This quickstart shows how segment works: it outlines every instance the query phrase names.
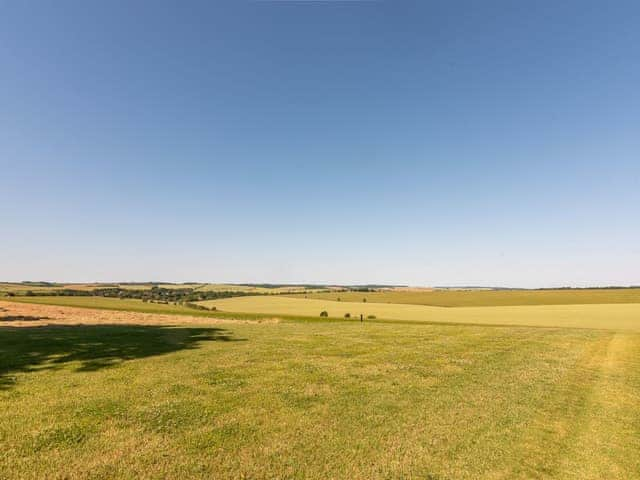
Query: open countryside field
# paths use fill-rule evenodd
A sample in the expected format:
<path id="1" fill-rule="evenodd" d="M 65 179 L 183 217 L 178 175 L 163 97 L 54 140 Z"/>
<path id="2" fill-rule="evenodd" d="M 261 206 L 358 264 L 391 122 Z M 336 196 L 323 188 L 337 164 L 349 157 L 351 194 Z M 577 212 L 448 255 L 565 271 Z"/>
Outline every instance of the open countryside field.
<path id="1" fill-rule="evenodd" d="M 640 333 L 630 331 L 580 329 L 328 321 L 232 322 L 196 317 L 156 315 L 8 302 L 0 304 L 0 479 L 54 478 L 351 478 L 355 479 L 394 478 L 468 479 L 487 478 L 638 478 L 640 463 Z"/>
<path id="2" fill-rule="evenodd" d="M 444 307 L 507 306 L 528 305 L 600 304 L 625 303 L 640 303 L 640 288 L 608 289 L 560 289 L 538 290 L 488 290 L 416 289 L 412 290 L 399 288 L 373 292 L 357 292 L 311 293 L 300 296 L 307 298 L 354 302 L 360 302 L 365 299 L 369 302 L 426 305 Z"/>
<path id="3" fill-rule="evenodd" d="M 463 323 L 473 324 L 587 328 L 608 328 L 640 331 L 640 304 L 547 305 L 447 308 L 419 305 L 337 301 L 316 299 L 294 298 L 286 296 L 249 296 L 198 302 L 209 307 L 215 306 L 219 311 L 239 313 L 318 317 L 321 311 L 327 311 L 329 317 L 341 318 L 347 313 L 354 317 L 374 315 L 378 319 L 424 322 Z"/>
<path id="4" fill-rule="evenodd" d="M 207 291 L 224 291 L 245 292 L 259 294 L 277 294 L 303 292 L 315 292 L 321 290 L 317 288 L 308 288 L 304 286 L 291 285 L 283 286 L 266 287 L 264 286 L 242 285 L 230 284 L 204 284 L 199 287 L 198 290 Z"/>
<path id="5" fill-rule="evenodd" d="M 58 290 L 63 288 L 62 284 L 42 285 L 33 285 L 24 283 L 20 283 L 0 282 L 0 293 L 15 293 L 20 294 L 29 291 L 37 292 L 50 291 Z M 83 285 L 87 286 L 90 284 L 85 284 Z"/>
<path id="6" fill-rule="evenodd" d="M 155 287 L 159 288 L 176 290 L 185 289 L 192 289 L 196 291 L 211 292 L 238 292 L 256 294 L 279 294 L 314 293 L 337 287 L 327 287 L 320 288 L 295 285 L 275 286 L 244 285 L 213 283 L 63 283 L 27 282 L 18 283 L 0 282 L 0 296 L 8 294 L 24 295 L 28 292 L 39 295 L 53 294 L 64 290 L 91 291 L 98 289 L 115 288 L 126 290 L 149 290 Z"/>
<path id="7" fill-rule="evenodd" d="M 163 288 L 183 289 L 192 288 L 200 288 L 204 284 L 162 284 L 140 283 L 133 284 L 127 283 L 120 284 L 118 283 L 70 283 L 40 284 L 0 282 L 0 294 L 12 293 L 17 294 L 24 294 L 29 291 L 39 295 L 45 294 L 48 292 L 55 292 L 63 290 L 69 290 L 90 291 L 102 288 L 111 288 L 115 287 L 124 289 L 137 290 L 147 290 L 155 286 Z"/>
<path id="8" fill-rule="evenodd" d="M 89 296 L 27 296 L 23 297 L 19 297 L 5 298 L 15 303 L 66 306 L 80 308 L 85 308 L 144 313 L 151 313 L 186 316 L 201 316 L 213 318 L 226 317 L 239 319 L 252 318 L 262 318 L 266 317 L 265 315 L 253 314 L 243 314 L 197 310 L 181 305 L 159 303 L 145 302 L 135 299 L 124 299 Z"/>
<path id="9" fill-rule="evenodd" d="M 359 302 L 338 302 L 277 296 L 250 296 L 199 302 L 209 307 L 216 307 L 217 311 L 199 311 L 180 305 L 153 303 L 132 299 L 122 299 L 98 297 L 58 297 L 54 296 L 14 297 L 11 301 L 88 308 L 97 308 L 109 310 L 210 317 L 210 318 L 267 319 L 275 316 L 285 319 L 298 319 L 308 321 L 318 321 L 320 311 L 326 310 L 332 319 L 343 320 L 344 313 L 350 313 L 353 320 L 358 320 L 360 312 L 365 316 L 376 315 L 376 321 L 405 321 L 425 323 L 464 323 L 494 325 L 513 325 L 584 328 L 609 328 L 631 330 L 640 330 L 640 304 L 529 306 L 509 307 L 445 308 L 397 304 L 379 304 Z"/>

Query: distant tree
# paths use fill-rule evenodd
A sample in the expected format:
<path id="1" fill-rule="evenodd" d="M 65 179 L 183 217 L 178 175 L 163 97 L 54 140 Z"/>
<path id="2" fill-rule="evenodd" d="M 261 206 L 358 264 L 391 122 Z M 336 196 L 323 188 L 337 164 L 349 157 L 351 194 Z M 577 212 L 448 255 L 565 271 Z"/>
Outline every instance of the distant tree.
<path id="1" fill-rule="evenodd" d="M 320 313 L 320 317 L 328 317 L 328 313 L 327 311 L 323 311 Z"/>
<path id="2" fill-rule="evenodd" d="M 366 304 L 367 300 L 366 298 L 365 298 L 363 298 L 363 302 L 365 302 Z"/>
<path id="3" fill-rule="evenodd" d="M 376 316 L 374 315 L 368 315 L 367 318 L 370 319 L 376 319 Z"/>
<path id="4" fill-rule="evenodd" d="M 344 316 L 344 318 L 351 318 L 351 317 L 350 313 L 345 313 Z"/>

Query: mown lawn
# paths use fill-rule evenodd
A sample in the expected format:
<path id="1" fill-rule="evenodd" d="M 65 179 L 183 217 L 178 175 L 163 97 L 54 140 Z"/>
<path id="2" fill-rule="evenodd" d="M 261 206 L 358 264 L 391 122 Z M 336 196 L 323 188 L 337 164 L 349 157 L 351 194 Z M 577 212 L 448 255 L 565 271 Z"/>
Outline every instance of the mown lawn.
<path id="1" fill-rule="evenodd" d="M 488 478 L 638 478 L 640 467 L 640 334 L 628 332 L 508 327 L 319 322 L 314 323 L 228 324 L 203 327 L 96 326 L 0 328 L 0 478 L 16 479 L 43 478 L 352 478 L 359 479 L 394 478 L 467 479 Z"/>

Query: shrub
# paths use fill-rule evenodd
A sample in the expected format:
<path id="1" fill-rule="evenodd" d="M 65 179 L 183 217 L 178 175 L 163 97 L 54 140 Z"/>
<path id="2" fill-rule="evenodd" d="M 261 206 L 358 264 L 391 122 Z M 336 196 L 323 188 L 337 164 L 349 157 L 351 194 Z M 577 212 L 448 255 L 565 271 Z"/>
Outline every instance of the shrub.
<path id="1" fill-rule="evenodd" d="M 376 319 L 376 316 L 374 315 L 368 315 L 367 318 L 370 319 Z"/>
<path id="2" fill-rule="evenodd" d="M 328 317 L 328 313 L 327 311 L 323 311 L 320 313 L 320 317 Z"/>
<path id="3" fill-rule="evenodd" d="M 363 298 L 363 302 L 365 302 L 366 304 L 367 300 L 366 298 L 365 298 Z"/>
<path id="4" fill-rule="evenodd" d="M 344 318 L 351 318 L 351 317 L 350 313 L 345 313 L 344 316 Z"/>
<path id="5" fill-rule="evenodd" d="M 189 308 L 200 310 L 208 310 L 210 309 L 205 306 L 189 302 L 187 302 L 183 305 Z M 163 303 L 165 302 L 160 302 Z"/>

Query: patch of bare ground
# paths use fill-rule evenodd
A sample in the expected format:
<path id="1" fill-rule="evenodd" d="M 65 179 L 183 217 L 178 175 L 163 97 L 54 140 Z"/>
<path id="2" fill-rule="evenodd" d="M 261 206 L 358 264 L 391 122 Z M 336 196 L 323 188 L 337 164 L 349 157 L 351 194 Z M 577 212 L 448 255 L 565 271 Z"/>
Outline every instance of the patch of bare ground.
<path id="1" fill-rule="evenodd" d="M 0 326 L 23 327 L 28 327 L 52 325 L 201 325 L 207 325 L 227 323 L 246 323 L 250 324 L 265 323 L 273 324 L 279 322 L 279 318 L 272 318 L 257 320 L 244 320 L 222 319 L 207 317 L 131 312 L 47 305 L 7 302 L 0 301 Z"/>

